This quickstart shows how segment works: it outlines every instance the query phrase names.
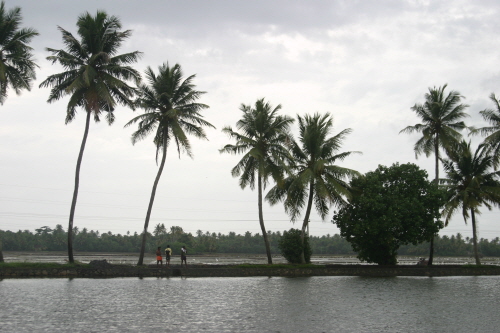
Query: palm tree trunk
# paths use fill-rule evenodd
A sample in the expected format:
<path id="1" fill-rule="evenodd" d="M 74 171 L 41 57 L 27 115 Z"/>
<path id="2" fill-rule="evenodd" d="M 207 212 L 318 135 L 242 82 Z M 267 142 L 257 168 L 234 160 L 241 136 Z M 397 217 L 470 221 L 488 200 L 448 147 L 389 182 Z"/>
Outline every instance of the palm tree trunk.
<path id="1" fill-rule="evenodd" d="M 309 221 L 311 211 L 312 207 L 313 197 L 314 186 L 314 182 L 313 179 L 310 183 L 309 190 L 309 195 L 308 202 L 301 231 L 301 238 L 302 248 L 301 255 L 300 259 L 302 264 L 306 264 L 305 255 L 305 234 Z"/>
<path id="2" fill-rule="evenodd" d="M 167 153 L 166 134 L 164 135 L 163 150 L 163 154 L 161 162 L 158 171 L 157 175 L 154 182 L 148 207 L 147 214 L 145 220 L 144 229 L 142 235 L 142 240 L 139 259 L 137 265 L 143 265 L 143 261 L 145 252 L 145 248 L 147 236 L 147 231 L 151 214 L 152 209 L 155 197 L 156 190 L 164 167 Z"/>
<path id="3" fill-rule="evenodd" d="M 435 159 L 435 177 L 434 181 L 437 186 L 439 183 L 439 147 L 438 143 L 439 137 L 437 133 L 436 135 L 434 147 Z M 433 235 L 430 241 L 430 250 L 428 264 L 429 266 L 433 264 L 434 245 L 434 241 L 435 235 Z"/>
<path id="4" fill-rule="evenodd" d="M 0 263 L 3 263 L 4 261 L 2 249 L 3 249 L 2 246 L 2 241 L 0 237 Z"/>
<path id="5" fill-rule="evenodd" d="M 270 247 L 268 238 L 264 223 L 263 215 L 262 202 L 262 178 L 259 170 L 258 175 L 258 200 L 259 220 L 260 224 L 263 235 L 266 251 L 267 256 L 268 260 L 268 264 L 272 264 L 272 259 Z"/>
<path id="6" fill-rule="evenodd" d="M 90 122 L 91 112 L 87 110 L 87 115 L 86 119 L 84 135 L 82 141 L 77 161 L 76 169 L 75 174 L 75 180 L 74 189 L 69 218 L 68 231 L 67 230 L 68 238 L 67 242 L 68 248 L 68 257 L 69 263 L 74 263 L 73 248 L 73 224 L 79 187 L 79 181 L 80 169 L 84 151 L 88 135 Z"/>
<path id="7" fill-rule="evenodd" d="M 471 217 L 473 233 L 473 246 L 476 265 L 481 265 L 478 251 L 477 236 L 476 226 L 475 213 L 473 209 L 471 207 Z"/>

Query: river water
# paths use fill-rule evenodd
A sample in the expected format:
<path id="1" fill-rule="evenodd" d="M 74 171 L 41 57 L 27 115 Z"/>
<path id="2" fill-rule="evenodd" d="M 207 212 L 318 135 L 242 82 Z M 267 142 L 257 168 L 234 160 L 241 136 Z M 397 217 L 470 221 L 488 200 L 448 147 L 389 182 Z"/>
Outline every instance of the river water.
<path id="1" fill-rule="evenodd" d="M 230 278 L 182 278 L 42 279 L 6 279 L 0 281 L 0 332 L 500 332 L 499 304 L 500 296 L 500 277 L 474 277 L 440 277 L 436 278 L 410 277 L 378 278 L 348 277 L 269 278 L 265 277 Z"/>

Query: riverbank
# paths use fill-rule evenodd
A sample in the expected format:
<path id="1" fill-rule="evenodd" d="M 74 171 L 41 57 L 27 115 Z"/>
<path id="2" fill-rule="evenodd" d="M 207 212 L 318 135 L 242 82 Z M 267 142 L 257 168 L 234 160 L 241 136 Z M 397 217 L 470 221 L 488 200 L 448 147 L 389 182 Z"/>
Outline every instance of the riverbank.
<path id="1" fill-rule="evenodd" d="M 11 278 L 38 278 L 42 277 L 53 278 L 105 278 L 128 277 L 242 277 L 258 276 L 291 277 L 326 276 L 355 276 L 378 277 L 413 276 L 433 277 L 448 276 L 469 276 L 500 275 L 500 266 L 446 265 L 421 266 L 411 265 L 380 266 L 376 265 L 290 265 L 286 264 L 272 265 L 191 265 L 187 268 L 172 264 L 171 268 L 151 266 L 113 265 L 108 263 L 63 265 L 55 264 L 42 264 L 18 263 L 16 264 L 0 264 L 0 279 Z"/>

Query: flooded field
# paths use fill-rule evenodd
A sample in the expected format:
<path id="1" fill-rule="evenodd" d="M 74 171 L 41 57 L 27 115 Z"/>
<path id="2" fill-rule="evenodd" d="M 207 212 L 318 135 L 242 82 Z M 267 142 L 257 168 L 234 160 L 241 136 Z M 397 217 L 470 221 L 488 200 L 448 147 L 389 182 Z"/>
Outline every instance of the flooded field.
<path id="1" fill-rule="evenodd" d="M 267 257 L 263 255 L 241 254 L 212 254 L 210 255 L 198 255 L 188 256 L 187 260 L 189 264 L 224 265 L 231 264 L 267 264 Z M 4 252 L 4 260 L 7 262 L 40 262 L 63 263 L 67 261 L 67 252 Z M 88 263 L 93 260 L 101 260 L 105 259 L 112 264 L 125 264 L 136 265 L 138 258 L 138 253 L 75 253 L 75 260 L 84 263 Z M 311 260 L 313 264 L 367 264 L 361 262 L 354 256 L 313 256 Z M 474 259 L 471 257 L 434 257 L 434 263 L 440 265 L 474 264 Z M 416 264 L 419 258 L 415 256 L 402 256 L 398 258 L 398 263 L 408 265 Z M 500 258 L 496 257 L 486 257 L 481 259 L 482 264 L 500 265 Z M 145 264 L 156 264 L 156 259 L 153 254 L 146 254 L 144 261 Z M 277 255 L 273 257 L 273 264 L 286 263 L 286 261 L 282 256 Z M 170 263 L 175 265 L 180 264 L 180 256 L 173 256 Z"/>

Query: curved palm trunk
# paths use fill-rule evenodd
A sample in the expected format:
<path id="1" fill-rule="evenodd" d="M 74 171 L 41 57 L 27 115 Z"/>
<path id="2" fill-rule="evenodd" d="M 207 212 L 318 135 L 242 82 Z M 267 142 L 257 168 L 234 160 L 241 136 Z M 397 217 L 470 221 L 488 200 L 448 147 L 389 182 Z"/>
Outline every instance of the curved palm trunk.
<path id="1" fill-rule="evenodd" d="M 307 207 L 301 231 L 301 236 L 302 250 L 300 259 L 302 264 L 306 264 L 305 255 L 305 241 L 304 243 L 306 229 L 308 225 L 311 211 L 312 207 L 313 197 L 314 186 L 314 182 L 313 179 L 310 183 L 309 190 L 310 190 Z"/>
<path id="2" fill-rule="evenodd" d="M 152 191 L 148 207 L 147 214 L 145 220 L 144 229 L 142 235 L 142 240 L 139 259 L 137 265 L 143 265 L 143 261 L 144 257 L 146 241 L 147 237 L 147 231 L 153 204 L 154 202 L 156 190 L 165 164 L 166 156 L 166 135 L 164 135 L 163 150 L 163 154 L 159 169 L 153 185 Z"/>
<path id="3" fill-rule="evenodd" d="M 477 236 L 476 226 L 475 213 L 473 209 L 471 207 L 471 217 L 473 232 L 473 246 L 476 265 L 481 265 L 478 251 Z"/>
<path id="4" fill-rule="evenodd" d="M 262 202 L 262 178 L 259 170 L 258 175 L 258 199 L 259 219 L 260 225 L 263 235 L 266 251 L 267 256 L 268 260 L 268 264 L 272 264 L 272 259 L 269 241 L 268 238 L 264 223 L 263 215 Z"/>
<path id="5" fill-rule="evenodd" d="M 68 230 L 68 238 L 67 242 L 68 246 L 68 257 L 69 263 L 74 263 L 73 248 L 73 224 L 79 187 L 79 181 L 80 169 L 84 151 L 88 135 L 91 113 L 90 111 L 87 111 L 87 115 L 86 119 L 84 135 L 82 141 L 77 161 L 76 169 L 75 174 L 75 180 L 73 196 L 71 206 L 69 219 Z"/>
<path id="6" fill-rule="evenodd" d="M 434 150 L 435 156 L 435 177 L 434 181 L 437 186 L 439 183 L 439 147 L 438 142 L 439 138 L 438 134 L 436 134 L 436 138 Z M 430 242 L 430 247 L 428 265 L 433 265 L 434 243 L 435 234 L 431 239 Z"/>

